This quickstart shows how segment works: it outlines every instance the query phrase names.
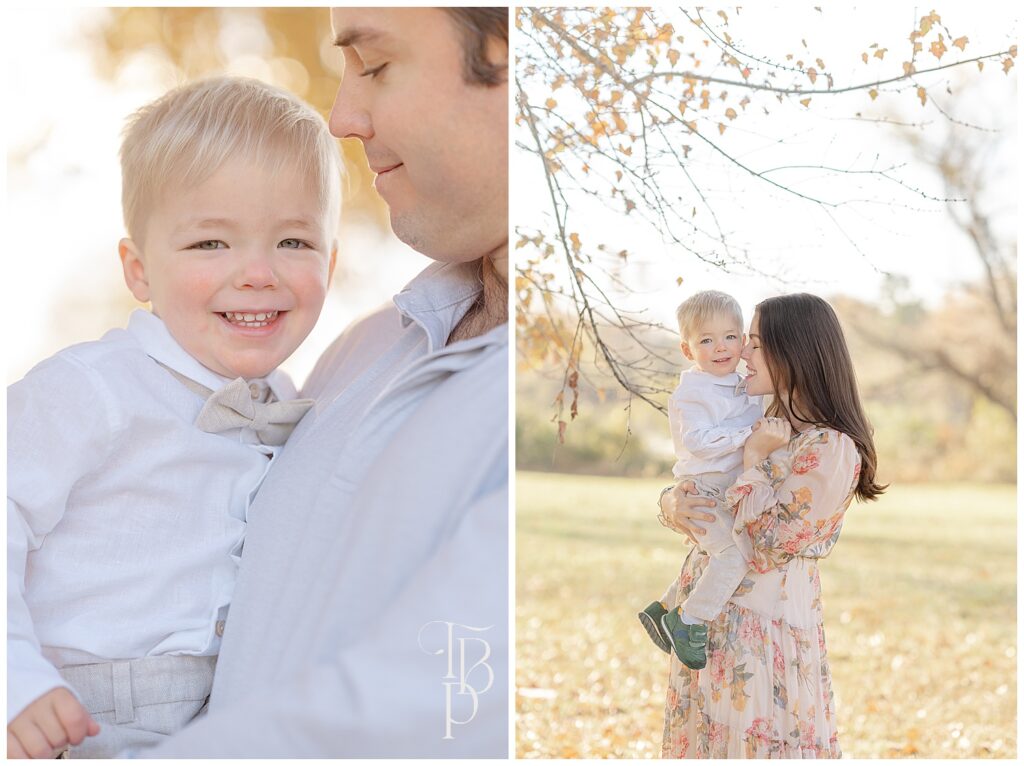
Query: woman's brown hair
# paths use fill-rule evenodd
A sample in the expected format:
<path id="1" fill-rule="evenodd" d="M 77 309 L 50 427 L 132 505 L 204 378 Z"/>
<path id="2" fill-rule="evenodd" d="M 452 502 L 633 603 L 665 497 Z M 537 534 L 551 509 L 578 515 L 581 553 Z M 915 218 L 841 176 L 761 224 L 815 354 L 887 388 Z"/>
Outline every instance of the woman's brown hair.
<path id="1" fill-rule="evenodd" d="M 853 365 L 839 320 L 831 306 L 818 296 L 802 293 L 769 298 L 757 305 L 759 344 L 762 348 L 767 368 L 777 394 L 767 411 L 772 417 L 785 417 L 795 424 L 800 422 L 830 427 L 847 435 L 853 440 L 861 457 L 861 470 L 855 495 L 861 500 L 874 500 L 888 487 L 874 482 L 877 462 L 871 427 L 861 404 Z"/>

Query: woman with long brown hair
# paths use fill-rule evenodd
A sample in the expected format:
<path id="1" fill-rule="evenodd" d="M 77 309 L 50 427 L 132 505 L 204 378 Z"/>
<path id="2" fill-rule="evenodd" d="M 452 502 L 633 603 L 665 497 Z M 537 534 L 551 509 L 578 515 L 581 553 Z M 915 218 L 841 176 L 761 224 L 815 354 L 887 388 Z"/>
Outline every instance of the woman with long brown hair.
<path id="1" fill-rule="evenodd" d="M 841 757 L 826 651 L 818 563 L 830 553 L 840 535 L 845 511 L 853 499 L 873 500 L 886 489 L 875 481 L 876 457 L 871 430 L 859 398 L 853 367 L 838 318 L 828 303 L 814 295 L 796 294 L 770 298 L 757 306 L 742 355 L 747 364 L 747 394 L 775 395 L 764 419 L 744 445 L 744 470 L 726 495 L 737 511 L 732 533 L 751 570 L 721 614 L 708 628 L 707 667 L 692 671 L 673 656 L 668 687 L 663 757 Z M 714 502 L 684 494 L 689 488 L 684 483 L 662 497 L 662 510 L 677 530 L 691 537 L 704 533 L 698 520 L 709 517 L 699 509 Z M 677 598 L 681 605 L 707 563 L 707 555 L 694 547 L 681 569 Z"/>

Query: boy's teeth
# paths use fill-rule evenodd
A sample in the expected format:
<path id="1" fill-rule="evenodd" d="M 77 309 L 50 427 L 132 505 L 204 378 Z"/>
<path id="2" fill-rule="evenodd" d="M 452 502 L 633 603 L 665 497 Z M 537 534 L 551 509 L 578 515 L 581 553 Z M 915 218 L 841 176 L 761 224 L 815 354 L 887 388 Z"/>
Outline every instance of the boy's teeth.
<path id="1" fill-rule="evenodd" d="M 229 321 L 242 324 L 248 326 L 264 326 L 275 319 L 279 312 L 277 311 L 256 313 L 234 312 L 229 311 L 224 313 L 225 318 Z"/>

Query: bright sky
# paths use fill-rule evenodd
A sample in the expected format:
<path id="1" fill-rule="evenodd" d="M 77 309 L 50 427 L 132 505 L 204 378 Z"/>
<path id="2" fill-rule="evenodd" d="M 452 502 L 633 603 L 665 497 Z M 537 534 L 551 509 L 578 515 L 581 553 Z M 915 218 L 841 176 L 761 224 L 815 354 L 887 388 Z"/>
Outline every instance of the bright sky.
<path id="1" fill-rule="evenodd" d="M 128 62 L 115 83 L 96 78 L 82 33 L 104 19 L 106 9 L 74 9 L 58 13 L 46 8 L 5 9 L 6 123 L 8 157 L 5 292 L 7 383 L 20 378 L 31 366 L 69 344 L 97 338 L 108 328 L 123 325 L 133 302 L 121 278 L 116 246 L 123 233 L 120 200 L 120 173 L 117 154 L 123 121 L 133 111 L 175 85 L 175 73 L 153 56 L 141 55 Z M 343 230 L 334 288 L 312 335 L 283 366 L 298 383 L 308 374 L 320 353 L 351 320 L 386 301 L 429 261 L 378 229 L 351 226 Z M 222 39 L 237 57 L 234 73 L 265 77 L 266 34 L 243 24 L 245 34 L 227 35 Z M 12 29 L 32 30 L 24 34 L 9 34 Z M 328 11 L 324 9 L 324 26 L 329 26 Z"/>
<path id="2" fill-rule="evenodd" d="M 674 307 L 690 293 L 712 287 L 734 293 L 748 316 L 756 302 L 773 294 L 803 290 L 824 294 L 842 292 L 870 300 L 878 296 L 883 270 L 908 276 L 913 293 L 932 303 L 955 283 L 976 278 L 981 272 L 968 239 L 952 225 L 942 203 L 926 200 L 885 181 L 828 175 L 819 170 L 781 170 L 772 177 L 823 198 L 864 200 L 834 210 L 834 222 L 816 205 L 785 194 L 735 168 L 693 152 L 690 165 L 732 241 L 746 247 L 760 269 L 784 275 L 787 285 L 757 276 L 726 275 L 702 264 L 677 246 L 664 243 L 656 231 L 633 215 L 625 216 L 620 198 L 608 205 L 574 194 L 567 230 L 579 232 L 588 244 L 605 243 L 612 253 L 625 248 L 632 255 L 614 272 L 636 291 L 618 298 L 623 306 L 651 309 L 647 317 L 671 325 Z M 849 119 L 856 113 L 925 123 L 925 136 L 940 137 L 949 125 L 933 106 L 922 108 L 912 92 L 888 93 L 884 91 L 873 104 L 865 93 L 814 97 L 808 110 L 794 99 L 780 105 L 771 97 L 769 116 L 763 115 L 759 99 L 729 127 L 721 143 L 752 168 L 761 169 L 793 164 L 865 168 L 903 164 L 910 151 L 893 137 L 893 127 Z M 887 2 L 887 11 L 829 4 L 821 14 L 806 6 L 800 12 L 757 6 L 729 12 L 729 31 L 738 47 L 780 61 L 788 51 L 809 58 L 800 38 L 807 39 L 811 58 L 823 57 L 838 87 L 898 75 L 910 49 L 907 36 L 927 7 Z M 921 85 L 934 86 L 944 108 L 954 116 L 994 131 L 983 133 L 990 180 L 982 201 L 1007 241 L 1015 240 L 1017 191 L 1016 180 L 1016 69 L 1007 78 L 997 61 L 990 61 L 980 76 L 974 63 L 951 76 L 954 96 L 944 94 L 945 73 L 921 76 Z M 1002 50 L 1016 42 L 1017 22 L 1003 4 L 955 4 L 937 8 L 952 35 L 970 37 L 965 53 L 951 47 L 941 62 L 919 53 L 918 68 Z M 537 157 L 521 151 L 513 155 L 513 220 L 530 228 L 542 220 L 551 232 L 550 200 Z M 898 173 L 906 183 L 945 197 L 939 179 L 924 168 L 909 166 Z M 658 181 L 666 187 L 679 186 L 688 212 L 693 196 L 680 172 L 663 172 Z M 884 60 L 864 64 L 860 56 L 873 42 L 890 50 Z M 683 17 L 666 12 L 677 33 L 690 37 L 699 33 Z M 531 142 L 526 127 L 516 131 L 518 143 Z M 958 86 L 962 76 L 972 87 Z M 530 97 L 542 103 L 548 94 Z"/>

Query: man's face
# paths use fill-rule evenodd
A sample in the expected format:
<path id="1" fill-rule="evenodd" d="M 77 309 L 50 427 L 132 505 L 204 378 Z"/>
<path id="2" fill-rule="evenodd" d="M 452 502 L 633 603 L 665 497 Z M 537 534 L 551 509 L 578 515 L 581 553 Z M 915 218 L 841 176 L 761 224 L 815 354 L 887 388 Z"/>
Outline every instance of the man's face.
<path id="1" fill-rule="evenodd" d="M 507 245 L 508 209 L 508 83 L 490 87 L 464 81 L 462 34 L 442 8 L 333 8 L 331 12 L 334 35 L 344 54 L 344 73 L 328 123 L 334 136 L 360 139 L 372 170 L 376 173 L 375 187 L 389 207 L 392 228 L 400 240 L 435 260 L 456 262 L 471 261 Z M 507 60 L 507 47 L 495 43 L 491 60 Z"/>

